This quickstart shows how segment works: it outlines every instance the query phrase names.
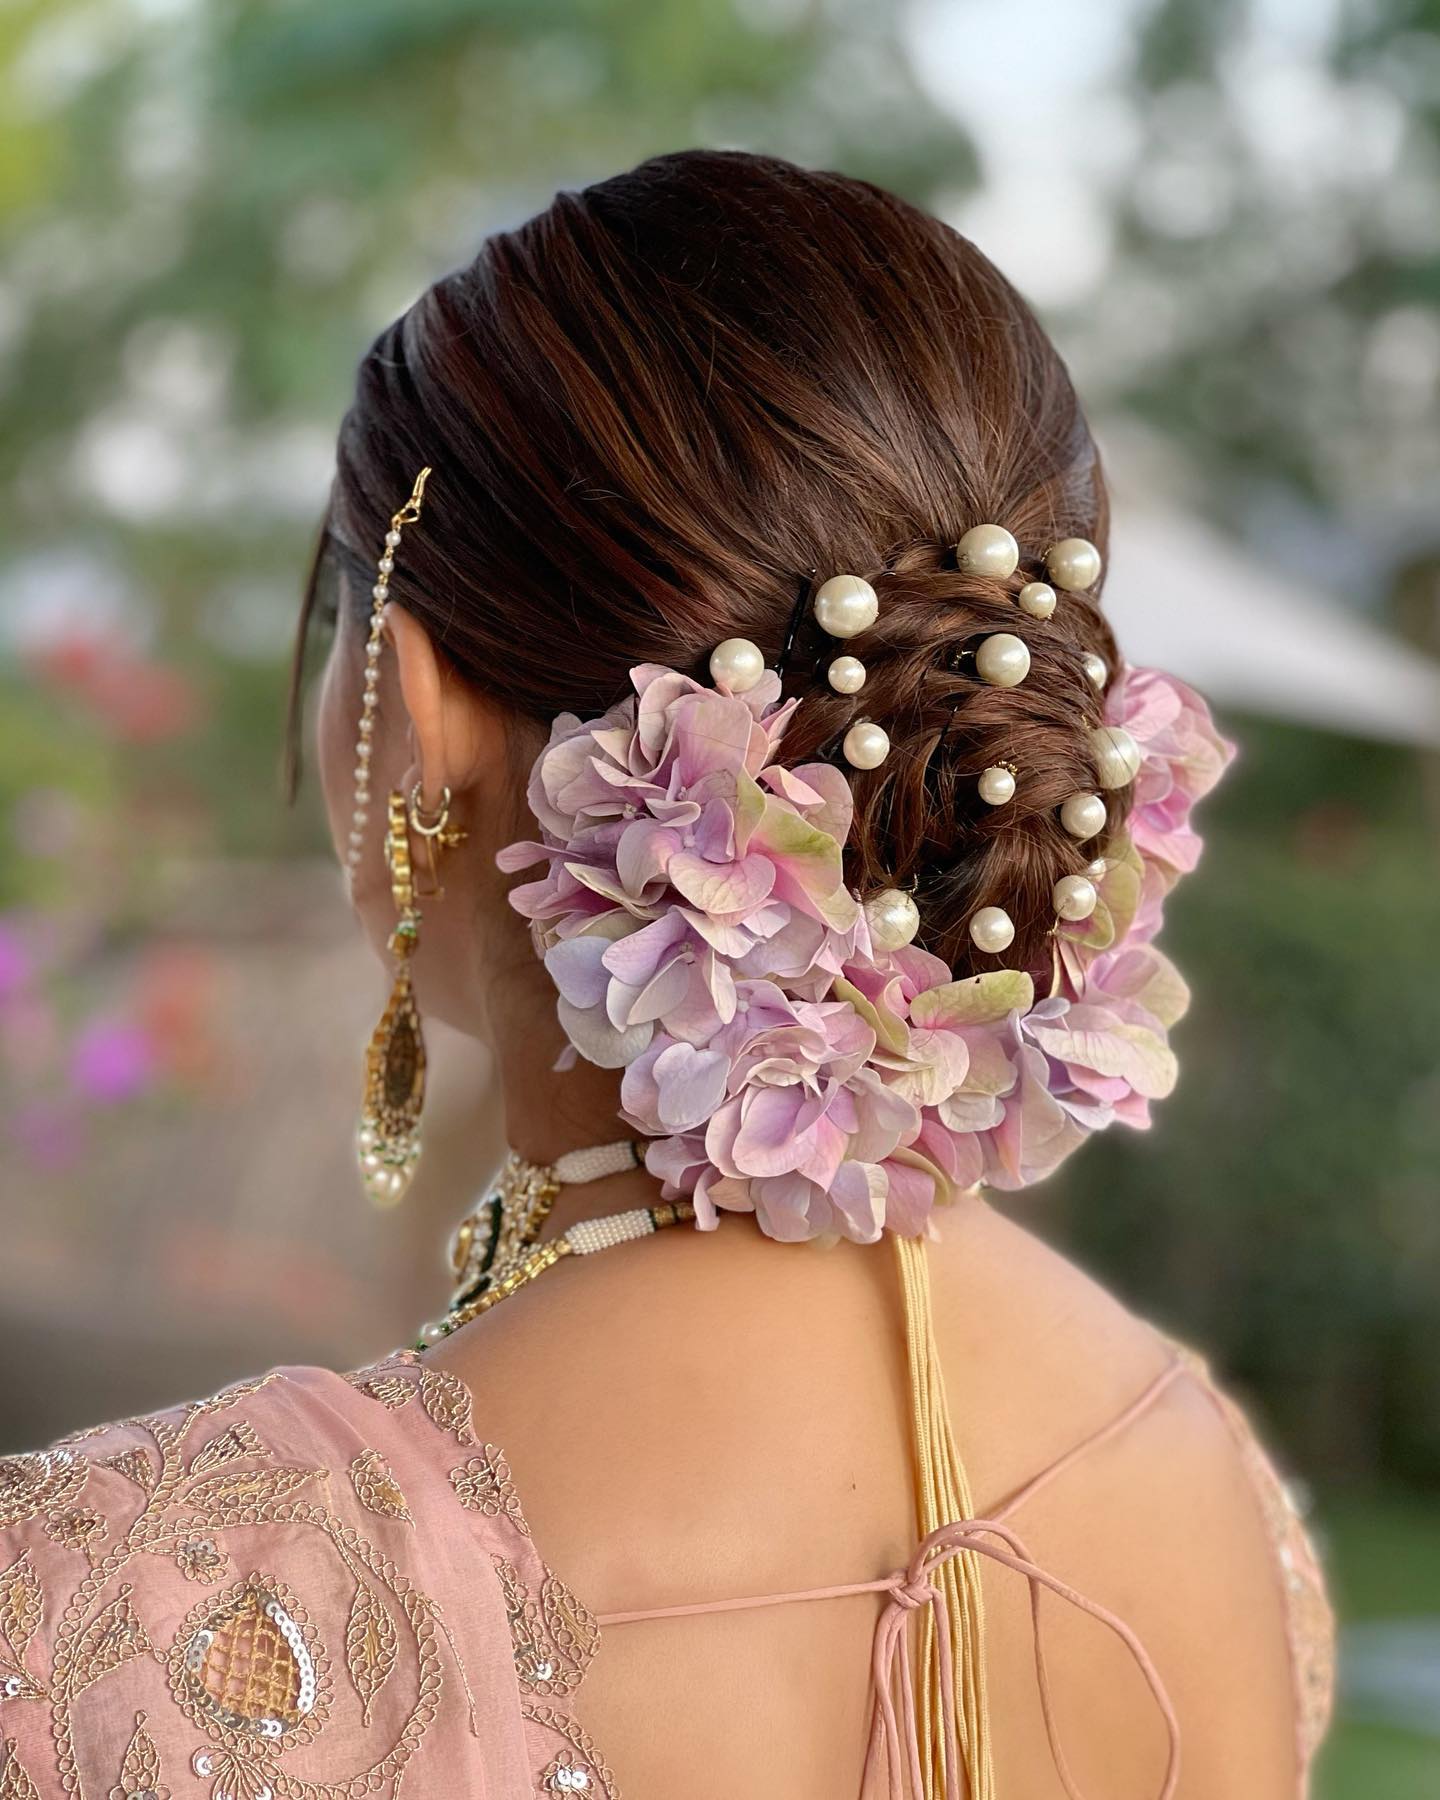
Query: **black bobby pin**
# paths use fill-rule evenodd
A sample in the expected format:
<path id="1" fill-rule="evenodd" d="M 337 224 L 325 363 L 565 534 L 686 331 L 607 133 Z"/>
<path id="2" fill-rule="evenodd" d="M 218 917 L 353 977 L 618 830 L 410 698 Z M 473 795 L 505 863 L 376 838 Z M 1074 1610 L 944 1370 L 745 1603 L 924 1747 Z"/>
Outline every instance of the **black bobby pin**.
<path id="1" fill-rule="evenodd" d="M 790 615 L 782 648 L 777 664 L 777 673 L 783 681 L 796 638 L 810 597 L 818 567 L 812 567 L 800 582 L 798 594 Z"/>

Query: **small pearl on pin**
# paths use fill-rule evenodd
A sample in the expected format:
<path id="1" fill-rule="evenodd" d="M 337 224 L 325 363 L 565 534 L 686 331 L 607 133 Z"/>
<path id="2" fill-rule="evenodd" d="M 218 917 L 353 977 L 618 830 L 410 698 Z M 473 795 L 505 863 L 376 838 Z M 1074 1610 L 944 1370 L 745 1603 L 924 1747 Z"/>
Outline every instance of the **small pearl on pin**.
<path id="1" fill-rule="evenodd" d="M 1010 946 L 1015 937 L 1015 927 L 1008 914 L 1001 907 L 987 906 L 978 910 L 969 921 L 969 934 L 976 947 L 987 953 L 998 954 Z"/>
<path id="2" fill-rule="evenodd" d="M 1005 527 L 991 522 L 970 527 L 961 537 L 956 547 L 957 565 L 962 572 L 1004 580 L 1013 573 L 1019 562 L 1019 546 L 1013 534 Z"/>
<path id="3" fill-rule="evenodd" d="M 1004 688 L 1014 687 L 1023 682 L 1030 670 L 1031 658 L 1028 646 L 1016 635 L 1002 632 L 986 637 L 975 651 L 975 666 L 980 678 L 989 685 Z"/>
<path id="4" fill-rule="evenodd" d="M 874 587 L 863 578 L 853 575 L 837 575 L 824 582 L 816 592 L 812 606 L 814 616 L 821 629 L 831 636 L 843 639 L 859 634 L 873 625 L 878 616 L 879 602 Z"/>
<path id="5" fill-rule="evenodd" d="M 747 692 L 759 682 L 765 671 L 764 655 L 752 641 L 741 637 L 732 637 L 722 641 L 712 652 L 709 659 L 709 673 L 717 686 L 724 685 L 733 695 Z"/>
<path id="6" fill-rule="evenodd" d="M 846 761 L 853 767 L 864 770 L 876 768 L 884 761 L 889 752 L 890 742 L 888 735 L 882 727 L 870 721 L 860 721 L 850 727 L 842 741 L 842 753 Z"/>
<path id="7" fill-rule="evenodd" d="M 846 654 L 835 658 L 829 664 L 826 672 L 829 685 L 836 692 L 846 694 L 856 693 L 863 687 L 867 674 L 864 664 L 855 656 Z"/>
<path id="8" fill-rule="evenodd" d="M 984 770 L 978 778 L 977 787 L 980 797 L 987 805 L 998 806 L 1008 803 L 1014 796 L 1017 784 L 1015 771 L 1004 765 L 995 765 Z"/>

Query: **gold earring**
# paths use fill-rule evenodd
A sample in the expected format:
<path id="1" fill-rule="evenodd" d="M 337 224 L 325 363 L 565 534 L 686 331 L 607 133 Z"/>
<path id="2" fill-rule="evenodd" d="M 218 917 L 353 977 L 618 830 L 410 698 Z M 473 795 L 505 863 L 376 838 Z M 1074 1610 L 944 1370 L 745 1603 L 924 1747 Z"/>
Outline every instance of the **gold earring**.
<path id="1" fill-rule="evenodd" d="M 398 916 L 387 946 L 395 960 L 395 979 L 388 1002 L 366 1050 L 364 1100 L 356 1144 L 364 1191 L 377 1206 L 392 1207 L 402 1199 L 410 1186 L 421 1152 L 419 1125 L 425 1090 L 426 1056 L 422 1026 L 413 993 L 412 960 L 419 941 L 420 914 L 416 901 L 404 795 L 398 789 L 389 796 L 385 857 Z"/>
<path id="2" fill-rule="evenodd" d="M 384 854 L 398 916 L 388 944 L 395 961 L 395 979 L 387 1006 L 366 1050 L 362 1113 L 355 1141 L 364 1189 L 377 1206 L 397 1205 L 409 1188 L 420 1154 L 419 1119 L 424 1097 L 426 1059 L 422 1028 L 413 993 L 411 963 L 418 940 L 420 918 L 411 866 L 405 797 L 398 789 L 389 796 Z M 355 800 L 345 868 L 353 883 L 363 853 L 370 797 L 370 769 L 379 687 L 383 613 L 404 527 L 419 521 L 430 467 L 418 472 L 408 500 L 391 518 L 377 565 L 365 654 L 365 669 L 355 775 Z"/>
<path id="3" fill-rule="evenodd" d="M 420 898 L 442 898 L 444 891 L 439 881 L 438 854 L 440 850 L 454 848 L 466 840 L 466 830 L 450 825 L 451 790 L 447 784 L 443 789 L 440 802 L 432 818 L 426 819 L 421 783 L 417 781 L 411 790 L 408 811 L 410 829 L 422 840 L 430 885 L 422 890 L 417 884 L 416 893 Z"/>

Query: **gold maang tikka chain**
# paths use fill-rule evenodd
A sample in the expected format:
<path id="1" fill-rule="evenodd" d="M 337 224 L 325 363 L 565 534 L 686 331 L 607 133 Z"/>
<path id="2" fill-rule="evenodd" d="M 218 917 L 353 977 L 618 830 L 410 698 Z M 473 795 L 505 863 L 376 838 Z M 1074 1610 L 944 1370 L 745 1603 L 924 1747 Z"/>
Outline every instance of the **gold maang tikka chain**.
<path id="1" fill-rule="evenodd" d="M 393 1206 L 403 1198 L 413 1178 L 421 1150 L 419 1125 L 425 1090 L 426 1058 L 423 1031 L 413 992 L 412 969 L 421 920 L 409 839 L 412 829 L 424 844 L 432 880 L 426 894 L 439 894 L 438 851 L 462 841 L 464 834 L 449 825 L 450 792 L 447 788 L 434 818 L 424 817 L 418 782 L 407 807 L 405 795 L 397 789 L 388 796 L 384 857 L 398 919 L 387 945 L 396 965 L 393 988 L 366 1052 L 363 1107 L 357 1134 L 357 1154 L 365 1192 L 378 1206 Z M 393 515 L 378 564 L 365 657 L 364 685 L 355 777 L 355 803 L 346 861 L 352 881 L 363 851 L 370 796 L 369 782 L 383 638 L 382 614 L 389 594 L 389 580 L 404 527 L 419 519 L 429 467 L 420 470 L 407 503 Z"/>

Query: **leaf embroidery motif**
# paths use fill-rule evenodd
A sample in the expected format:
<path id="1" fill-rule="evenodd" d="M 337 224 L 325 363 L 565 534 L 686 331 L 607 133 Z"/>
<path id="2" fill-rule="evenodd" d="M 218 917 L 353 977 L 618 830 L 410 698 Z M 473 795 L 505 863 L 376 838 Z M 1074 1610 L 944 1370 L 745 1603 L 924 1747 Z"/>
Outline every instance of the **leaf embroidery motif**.
<path id="1" fill-rule="evenodd" d="M 380 1373 L 350 1378 L 359 1389 L 392 1410 L 404 1405 L 411 1400 L 417 1390 L 417 1384 L 406 1377 L 393 1373 Z"/>
<path id="2" fill-rule="evenodd" d="M 143 1711 L 135 1714 L 135 1729 L 123 1759 L 118 1782 L 109 1790 L 108 1800 L 133 1800 L 142 1795 L 148 1800 L 171 1800 L 171 1790 L 162 1784 L 162 1770 L 158 1751 L 151 1736 L 145 1728 L 147 1716 Z"/>
<path id="3" fill-rule="evenodd" d="M 19 1761 L 17 1745 L 15 1739 L 5 1739 L 0 1757 L 0 1800 L 41 1800 L 40 1794 L 33 1781 Z"/>
<path id="4" fill-rule="evenodd" d="M 384 1457 L 373 1448 L 359 1453 L 350 1466 L 350 1475 L 357 1497 L 366 1509 L 378 1515 L 413 1523 L 413 1519 L 404 1495 Z"/>
<path id="5" fill-rule="evenodd" d="M 363 1722 L 368 1728 L 373 1700 L 389 1677 L 395 1665 L 398 1646 L 398 1633 L 389 1611 L 369 1584 L 361 1582 L 357 1586 L 346 1629 L 345 1648 L 348 1670 L 362 1705 Z"/>
<path id="6" fill-rule="evenodd" d="M 453 1435 L 460 1444 L 474 1444 L 472 1399 L 468 1389 L 460 1379 L 449 1372 L 427 1367 L 421 1371 L 420 1386 L 422 1402 L 427 1413 L 435 1424 Z"/>
<path id="7" fill-rule="evenodd" d="M 27 1550 L 0 1576 L 0 1636 L 15 1663 L 22 1663 L 27 1648 L 43 1618 L 43 1597 L 40 1583 Z"/>
<path id="8" fill-rule="evenodd" d="M 84 1630 L 77 1643 L 71 1690 L 72 1696 L 130 1660 L 151 1651 L 152 1646 L 130 1598 L 132 1588 L 126 1583 L 114 1600 L 107 1605 Z"/>
<path id="9" fill-rule="evenodd" d="M 196 1452 L 189 1465 L 189 1472 L 192 1477 L 206 1473 L 242 1456 L 265 1457 L 268 1453 L 258 1434 L 248 1422 L 241 1420 L 231 1425 L 211 1439 Z"/>
<path id="10" fill-rule="evenodd" d="M 89 1464 L 69 1450 L 56 1449 L 0 1458 L 0 1528 L 22 1524 L 42 1513 L 67 1506 L 79 1496 L 88 1477 Z"/>
<path id="11" fill-rule="evenodd" d="M 225 1471 L 204 1478 L 187 1489 L 184 1496 L 186 1503 L 202 1513 L 225 1520 L 246 1510 L 285 1498 L 305 1483 L 318 1477 L 322 1471 L 311 1468 L 282 1467 Z"/>
<path id="12" fill-rule="evenodd" d="M 450 1481 L 464 1508 L 493 1517 L 504 1513 L 524 1536 L 530 1536 L 530 1528 L 524 1517 L 506 1458 L 497 1445 L 485 1443 L 480 1454 L 450 1471 Z"/>
<path id="13" fill-rule="evenodd" d="M 104 1464 L 134 1483 L 147 1493 L 153 1488 L 155 1481 L 155 1470 L 148 1454 L 142 1447 L 137 1446 L 104 1459 Z"/>

